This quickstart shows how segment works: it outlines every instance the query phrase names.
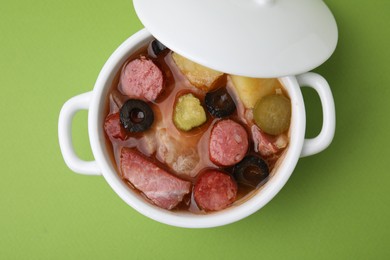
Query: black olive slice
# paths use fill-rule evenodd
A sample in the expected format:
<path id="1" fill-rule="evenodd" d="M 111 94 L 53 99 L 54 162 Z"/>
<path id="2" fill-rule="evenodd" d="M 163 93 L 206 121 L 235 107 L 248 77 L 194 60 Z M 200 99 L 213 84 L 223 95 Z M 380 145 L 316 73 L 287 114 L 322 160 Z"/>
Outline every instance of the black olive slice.
<path id="1" fill-rule="evenodd" d="M 256 187 L 266 179 L 269 175 L 269 169 L 267 164 L 261 157 L 252 155 L 248 155 L 239 163 L 234 166 L 233 172 L 236 180 L 240 183 L 254 187 Z"/>
<path id="2" fill-rule="evenodd" d="M 226 117 L 232 114 L 236 110 L 236 106 L 232 98 L 228 92 L 225 87 L 216 90 L 212 92 L 208 92 L 205 97 L 205 101 L 206 107 L 210 114 L 214 116 L 214 117 L 221 118 Z"/>
<path id="3" fill-rule="evenodd" d="M 156 56 L 160 54 L 163 51 L 167 49 L 168 48 L 156 39 L 151 43 L 151 45 L 153 52 Z"/>
<path id="4" fill-rule="evenodd" d="M 154 115 L 153 111 L 149 105 L 145 102 L 141 100 L 135 99 L 128 99 L 125 103 L 120 110 L 120 121 L 123 126 L 127 131 L 135 133 L 145 131 L 150 128 L 153 123 L 154 119 Z"/>

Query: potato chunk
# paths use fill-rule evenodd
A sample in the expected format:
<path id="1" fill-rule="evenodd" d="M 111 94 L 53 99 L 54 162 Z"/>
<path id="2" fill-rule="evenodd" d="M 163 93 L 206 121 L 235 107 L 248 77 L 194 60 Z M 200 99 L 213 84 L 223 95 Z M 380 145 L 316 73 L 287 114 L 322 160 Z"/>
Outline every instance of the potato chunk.
<path id="1" fill-rule="evenodd" d="M 213 85 L 216 80 L 224 74 L 218 71 L 213 70 L 191 61 L 176 53 L 172 53 L 172 57 L 178 67 L 181 71 L 194 86 L 200 89 L 209 90 Z"/>
<path id="2" fill-rule="evenodd" d="M 246 108 L 254 108 L 255 104 L 259 100 L 263 97 L 271 94 L 275 94 L 277 88 L 281 88 L 281 84 L 279 82 L 276 78 L 252 78 L 240 76 L 236 76 L 232 75 L 231 78 L 234 86 L 237 92 L 239 97 L 243 103 Z"/>

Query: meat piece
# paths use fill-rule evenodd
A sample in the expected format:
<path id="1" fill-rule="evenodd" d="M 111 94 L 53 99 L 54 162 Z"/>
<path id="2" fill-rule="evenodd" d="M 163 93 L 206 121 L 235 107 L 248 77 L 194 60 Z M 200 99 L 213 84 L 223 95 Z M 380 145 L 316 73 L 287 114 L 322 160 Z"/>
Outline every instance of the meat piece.
<path id="1" fill-rule="evenodd" d="M 209 152 L 211 161 L 219 165 L 224 166 L 229 166 L 233 165 L 237 163 L 243 159 L 248 149 L 248 136 L 246 131 L 244 127 L 232 120 L 228 119 L 217 122 L 214 126 L 211 132 L 209 144 Z"/>
<path id="2" fill-rule="evenodd" d="M 127 134 L 125 129 L 123 127 L 120 122 L 120 117 L 119 113 L 115 113 L 107 116 L 104 123 L 104 128 L 107 135 L 111 138 L 117 139 L 124 140 L 127 138 Z"/>
<path id="3" fill-rule="evenodd" d="M 151 162 L 134 150 L 127 148 L 122 148 L 121 153 L 121 163 L 120 161 L 122 175 L 124 179 L 128 180 L 133 186 L 139 190 L 156 205 L 165 209 L 171 209 L 177 206 L 182 201 L 184 196 L 190 192 L 191 188 L 191 183 L 180 179 L 172 175 Z"/>
<path id="4" fill-rule="evenodd" d="M 255 145 L 255 151 L 260 153 L 261 155 L 265 157 L 269 157 L 273 155 L 278 153 L 279 151 L 287 146 L 288 142 L 287 136 L 283 134 L 281 135 L 275 136 L 269 135 L 263 132 L 255 125 L 253 125 L 251 129 L 252 133 L 252 135 Z"/>
<path id="5" fill-rule="evenodd" d="M 200 208 L 209 211 L 214 211 L 224 209 L 236 200 L 237 192 L 237 185 L 231 176 L 217 170 L 208 170 L 208 171 L 200 175 L 195 185 L 194 192 L 194 197 L 197 204 Z"/>
<path id="6" fill-rule="evenodd" d="M 122 93 L 131 97 L 141 99 L 147 101 L 154 101 L 158 96 L 162 90 L 163 86 L 163 75 L 160 69 L 150 60 L 142 56 L 141 58 L 133 60 L 126 65 L 122 72 L 120 81 L 121 85 L 120 90 L 121 88 Z"/>

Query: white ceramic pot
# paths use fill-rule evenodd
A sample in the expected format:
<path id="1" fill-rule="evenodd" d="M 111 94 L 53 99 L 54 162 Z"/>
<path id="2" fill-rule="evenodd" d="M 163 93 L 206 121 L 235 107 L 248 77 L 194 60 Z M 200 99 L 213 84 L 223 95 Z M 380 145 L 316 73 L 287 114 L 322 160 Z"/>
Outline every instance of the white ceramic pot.
<path id="1" fill-rule="evenodd" d="M 95 85 L 93 91 L 76 96 L 67 101 L 60 112 L 59 123 L 59 142 L 64 159 L 69 168 L 78 173 L 90 175 L 102 175 L 115 192 L 129 205 L 140 213 L 157 221 L 174 226 L 192 228 L 214 227 L 228 224 L 240 220 L 257 211 L 270 201 L 281 189 L 286 183 L 293 171 L 299 158 L 317 153 L 325 149 L 332 141 L 335 129 L 335 112 L 333 98 L 328 84 L 324 78 L 314 73 L 306 73 L 296 76 L 290 76 L 279 78 L 289 95 L 292 105 L 292 114 L 290 130 L 290 141 L 289 146 L 280 162 L 274 169 L 274 174 L 266 184 L 260 190 L 256 191 L 244 201 L 238 201 L 230 207 L 218 212 L 201 215 L 185 212 L 177 212 L 165 210 L 151 204 L 124 183 L 118 175 L 110 158 L 106 145 L 103 127 L 105 116 L 104 112 L 107 95 L 116 74 L 127 58 L 134 52 L 151 41 L 153 37 L 147 30 L 143 29 L 129 38 L 113 53 L 104 66 L 99 75 Z M 302 86 L 311 87 L 317 91 L 321 101 L 323 113 L 323 126 L 319 135 L 312 139 L 305 139 L 306 118 L 304 104 L 301 91 Z M 96 161 L 84 161 L 77 157 L 73 148 L 71 131 L 74 114 L 83 109 L 88 110 L 88 129 L 91 147 Z"/>

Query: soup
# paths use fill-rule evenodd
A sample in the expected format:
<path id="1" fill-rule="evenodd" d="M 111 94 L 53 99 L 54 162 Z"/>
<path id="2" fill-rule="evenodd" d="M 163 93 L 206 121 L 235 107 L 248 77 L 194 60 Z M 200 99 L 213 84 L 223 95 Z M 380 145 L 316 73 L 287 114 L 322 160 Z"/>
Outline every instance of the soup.
<path id="1" fill-rule="evenodd" d="M 272 177 L 275 164 L 288 146 L 288 136 L 291 114 L 291 103 L 287 93 L 277 79 L 259 79 L 230 75 L 210 69 L 195 63 L 168 49 L 155 39 L 146 46 L 129 57 L 117 74 L 108 95 L 105 121 L 103 126 L 113 162 L 117 169 L 119 175 L 127 185 L 138 192 L 149 202 L 159 207 L 169 210 L 184 210 L 199 214 L 222 210 L 240 201 L 257 189 L 259 189 Z"/>

